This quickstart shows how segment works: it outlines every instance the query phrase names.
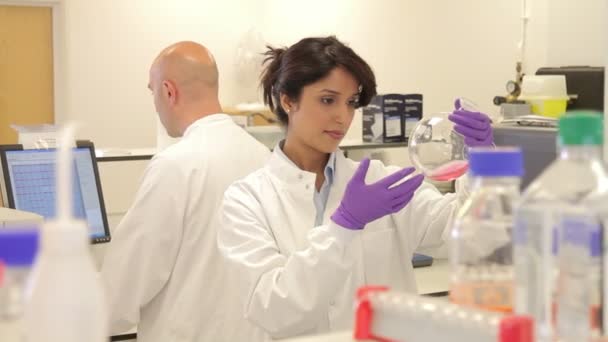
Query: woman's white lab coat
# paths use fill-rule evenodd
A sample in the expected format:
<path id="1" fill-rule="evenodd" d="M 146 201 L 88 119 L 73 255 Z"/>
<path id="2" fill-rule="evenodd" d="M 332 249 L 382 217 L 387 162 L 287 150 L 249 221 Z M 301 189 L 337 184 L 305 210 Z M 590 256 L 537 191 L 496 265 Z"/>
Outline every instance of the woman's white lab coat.
<path id="1" fill-rule="evenodd" d="M 240 296 L 245 316 L 273 338 L 281 338 L 350 328 L 353 320 L 353 303 L 357 287 L 368 284 L 387 285 L 396 290 L 417 291 L 411 260 L 414 251 L 429 252 L 443 246 L 455 213 L 467 195 L 459 181 L 456 194 L 441 195 L 433 185 L 423 183 L 407 207 L 395 214 L 382 218 L 367 225 L 364 230 L 354 231 L 337 226 L 330 218 L 340 202 L 346 186 L 359 164 L 346 158 L 339 150 L 336 157 L 335 174 L 324 215 L 323 225 L 314 227 L 316 210 L 313 201 L 316 175 L 301 170 L 274 153 L 264 168 L 231 185 L 225 193 L 222 222 L 218 235 L 218 243 L 221 251 L 231 261 L 240 277 Z M 398 170 L 398 167 L 388 167 L 377 161 L 372 161 L 366 179 L 370 183 Z"/>

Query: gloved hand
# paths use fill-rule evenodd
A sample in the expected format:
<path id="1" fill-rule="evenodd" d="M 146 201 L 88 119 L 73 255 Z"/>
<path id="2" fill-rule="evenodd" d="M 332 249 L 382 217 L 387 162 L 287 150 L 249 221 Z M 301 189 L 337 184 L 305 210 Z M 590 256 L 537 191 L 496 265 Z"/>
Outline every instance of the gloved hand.
<path id="1" fill-rule="evenodd" d="M 464 136 L 464 141 L 467 146 L 472 147 L 493 146 L 493 133 L 490 118 L 485 114 L 467 109 L 462 107 L 459 99 L 455 101 L 455 109 L 452 114 L 447 118 L 455 124 L 454 130 Z"/>
<path id="2" fill-rule="evenodd" d="M 404 208 L 411 200 L 416 190 L 421 184 L 424 178 L 422 175 L 415 176 L 399 185 L 389 188 L 394 184 L 411 174 L 416 169 L 412 168 L 406 168 L 396 172 L 372 184 L 368 185 L 364 182 L 370 163 L 369 159 L 365 158 L 360 164 L 347 186 L 340 205 L 331 217 L 336 224 L 349 229 L 363 229 L 365 225 L 386 215 L 397 212 Z"/>

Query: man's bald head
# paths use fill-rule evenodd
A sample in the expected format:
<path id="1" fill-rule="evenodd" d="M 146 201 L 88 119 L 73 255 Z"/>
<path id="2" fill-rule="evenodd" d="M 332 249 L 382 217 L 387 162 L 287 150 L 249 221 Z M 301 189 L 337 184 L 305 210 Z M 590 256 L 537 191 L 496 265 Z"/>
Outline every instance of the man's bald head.
<path id="1" fill-rule="evenodd" d="M 221 112 L 218 96 L 218 70 L 214 57 L 208 49 L 196 42 L 184 41 L 172 45 L 164 49 L 155 59 L 150 70 L 149 88 L 153 92 L 155 107 L 163 124 L 171 136 L 180 136 L 190 123 L 205 115 Z"/>
<path id="2" fill-rule="evenodd" d="M 210 51 L 202 45 L 191 41 L 186 41 L 173 44 L 162 51 L 155 60 L 152 66 L 152 72 L 157 72 L 161 79 L 174 82 L 177 87 L 188 93 L 193 93 L 184 95 L 196 95 L 200 91 L 199 87 L 203 87 L 209 89 L 217 91 L 218 85 L 218 69 L 214 58 Z"/>

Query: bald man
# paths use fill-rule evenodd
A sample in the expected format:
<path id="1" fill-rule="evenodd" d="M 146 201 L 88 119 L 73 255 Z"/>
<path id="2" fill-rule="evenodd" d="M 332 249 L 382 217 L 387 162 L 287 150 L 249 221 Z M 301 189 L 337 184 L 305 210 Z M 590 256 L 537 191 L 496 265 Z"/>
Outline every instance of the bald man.
<path id="1" fill-rule="evenodd" d="M 101 274 L 106 285 L 111 317 L 110 327 L 113 335 L 127 331 L 137 324 L 138 342 L 149 342 L 247 341 L 251 336 L 248 323 L 243 319 L 235 298 L 229 298 L 230 288 L 239 285 L 229 281 L 224 262 L 216 246 L 217 214 L 223 194 L 229 184 L 261 167 L 271 152 L 235 124 L 228 115 L 223 114 L 218 97 L 218 70 L 212 54 L 202 45 L 192 42 L 180 42 L 163 50 L 151 65 L 148 86 L 153 95 L 155 108 L 170 137 L 183 137 L 179 142 L 158 153 L 147 167 L 133 204 L 114 232 L 104 260 Z"/>

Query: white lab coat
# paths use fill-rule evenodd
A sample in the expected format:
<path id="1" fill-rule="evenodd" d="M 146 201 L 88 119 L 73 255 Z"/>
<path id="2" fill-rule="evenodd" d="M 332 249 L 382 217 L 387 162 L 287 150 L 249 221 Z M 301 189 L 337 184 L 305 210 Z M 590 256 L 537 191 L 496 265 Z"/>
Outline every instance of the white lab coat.
<path id="1" fill-rule="evenodd" d="M 263 166 L 271 152 L 239 127 L 226 114 L 215 114 L 196 121 L 187 129 L 181 141 L 156 155 L 147 168 L 133 204 L 115 231 L 105 257 L 101 273 L 106 286 L 111 315 L 111 334 L 122 333 L 138 323 L 138 342 L 153 342 L 245 341 L 252 335 L 248 325 L 234 303 L 235 283 L 226 276 L 224 264 L 225 260 L 218 251 L 216 242 L 217 214 L 225 189 L 232 182 Z"/>
<path id="2" fill-rule="evenodd" d="M 282 338 L 351 328 L 354 316 L 353 305 L 357 288 L 366 284 L 387 285 L 393 289 L 416 292 L 416 285 L 411 261 L 414 251 L 430 252 L 442 246 L 447 237 L 448 229 L 457 210 L 467 195 L 463 180 L 457 181 L 457 194 L 441 195 L 435 187 L 424 182 L 407 207 L 395 214 L 384 217 L 367 225 L 364 230 L 354 231 L 340 227 L 329 219 L 340 202 L 346 186 L 359 165 L 337 151 L 334 182 L 331 188 L 322 226 L 314 227 L 316 209 L 313 203 L 316 175 L 299 169 L 275 153 L 264 168 L 231 185 L 226 192 L 223 205 L 222 224 L 218 233 L 218 245 L 240 276 L 238 293 L 245 316 L 269 334 L 266 338 Z M 377 161 L 372 161 L 366 179 L 370 183 L 398 170 L 398 167 L 388 167 Z"/>

